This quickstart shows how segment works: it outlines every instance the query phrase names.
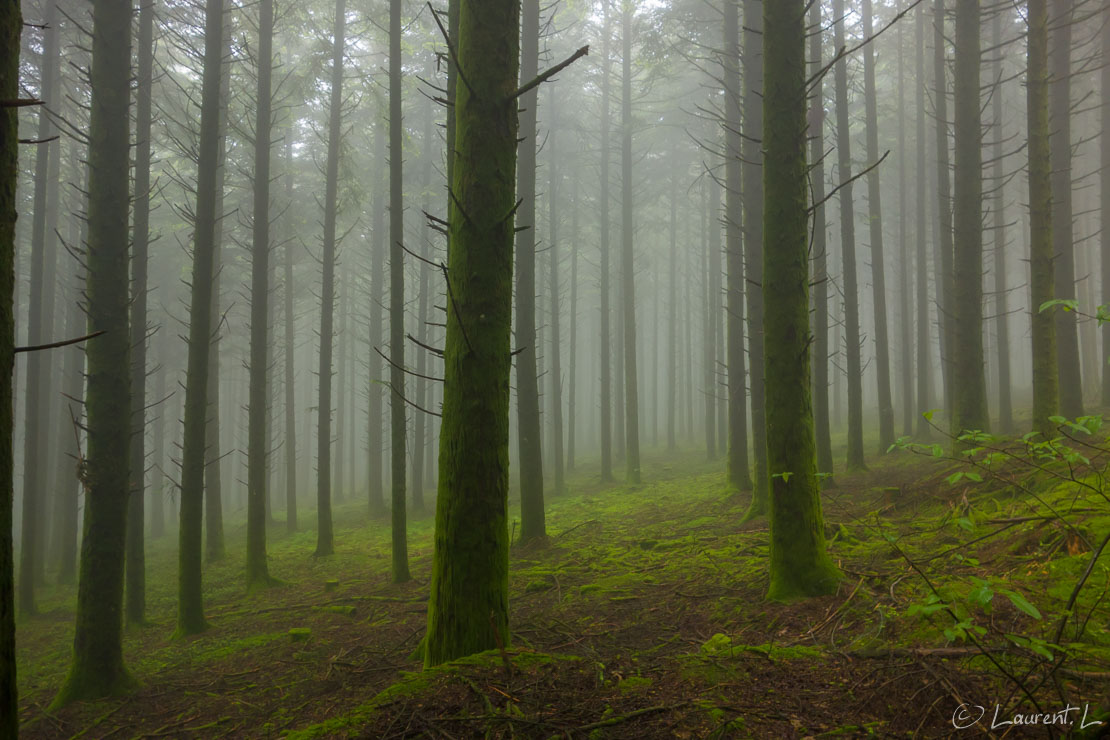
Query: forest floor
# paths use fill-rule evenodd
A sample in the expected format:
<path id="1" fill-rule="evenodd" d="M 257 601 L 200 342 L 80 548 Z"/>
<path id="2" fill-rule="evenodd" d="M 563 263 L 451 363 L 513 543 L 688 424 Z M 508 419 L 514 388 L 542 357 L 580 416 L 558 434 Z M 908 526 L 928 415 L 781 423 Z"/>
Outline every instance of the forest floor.
<path id="1" fill-rule="evenodd" d="M 270 534 L 271 573 L 287 585 L 246 594 L 242 586 L 244 527 L 239 517 L 228 517 L 228 557 L 205 568 L 208 632 L 185 640 L 174 640 L 176 561 L 171 537 L 149 544 L 149 626 L 126 631 L 125 658 L 141 687 L 125 698 L 77 704 L 55 713 L 45 711 L 67 670 L 72 641 L 75 589 L 49 586 L 39 601 L 44 613 L 17 625 L 21 717 L 27 738 L 282 737 L 482 737 L 651 738 L 993 735 L 997 737 L 1058 736 L 1077 731 L 1089 701 L 1088 723 L 1106 703 L 1110 663 L 1110 570 L 1098 563 L 1072 609 L 1084 624 L 1081 639 L 1073 622 L 1055 639 L 1067 599 L 1110 527 L 1110 503 L 1082 486 L 1084 474 L 976 481 L 937 447 L 938 458 L 902 450 L 873 460 L 869 471 L 839 475 L 823 496 L 830 550 L 845 576 L 836 595 L 789 604 L 766 603 L 768 533 L 765 519 L 739 525 L 749 494 L 729 494 L 718 462 L 706 463 L 703 454 L 656 453 L 645 460 L 642 486 L 600 486 L 587 470 L 571 478 L 566 496 L 548 496 L 548 539 L 513 548 L 510 581 L 512 646 L 423 673 L 412 655 L 423 633 L 431 555 L 432 516 L 416 516 L 410 523 L 412 582 L 390 584 L 388 521 L 367 518 L 364 501 L 342 501 L 336 510 L 336 555 L 315 560 L 312 517 L 304 517 L 304 531 L 289 536 L 276 524 Z M 1080 707 L 1037 729 L 1017 724 L 1038 708 L 1045 713 Z"/>

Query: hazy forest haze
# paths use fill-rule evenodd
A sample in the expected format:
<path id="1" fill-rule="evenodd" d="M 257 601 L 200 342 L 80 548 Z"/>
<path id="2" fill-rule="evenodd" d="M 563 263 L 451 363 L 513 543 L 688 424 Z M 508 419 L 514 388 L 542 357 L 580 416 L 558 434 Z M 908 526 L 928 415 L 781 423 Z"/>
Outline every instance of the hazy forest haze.
<path id="1" fill-rule="evenodd" d="M 1110 2 L 1081 0 L 0 0 L 0 376 L 0 518 L 0 738 L 306 738 L 1101 737 L 1110 720 L 1110 294 Z"/>

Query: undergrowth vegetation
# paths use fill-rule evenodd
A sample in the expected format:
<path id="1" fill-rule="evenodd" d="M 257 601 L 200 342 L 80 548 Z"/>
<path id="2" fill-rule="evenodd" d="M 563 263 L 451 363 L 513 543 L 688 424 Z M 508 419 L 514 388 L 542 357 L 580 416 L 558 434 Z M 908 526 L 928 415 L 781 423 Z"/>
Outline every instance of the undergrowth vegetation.
<path id="1" fill-rule="evenodd" d="M 730 492 L 720 471 L 694 454 L 649 457 L 642 485 L 601 487 L 587 474 L 570 480 L 568 494 L 549 501 L 549 538 L 512 549 L 511 645 L 423 673 L 414 652 L 423 633 L 431 550 L 431 519 L 411 522 L 413 583 L 390 585 L 388 523 L 365 518 L 363 500 L 339 506 L 335 556 L 314 560 L 311 521 L 295 535 L 273 534 L 269 570 L 287 585 L 243 595 L 241 523 L 228 528 L 229 557 L 208 567 L 205 582 L 212 630 L 189 640 L 172 640 L 174 594 L 172 542 L 156 542 L 149 553 L 151 627 L 128 630 L 125 657 L 143 686 L 133 697 L 77 705 L 54 715 L 43 710 L 64 675 L 72 637 L 73 589 L 55 587 L 44 592 L 42 617 L 19 624 L 21 717 L 28 737 L 137 735 L 280 737 L 494 736 L 659 737 L 947 734 L 961 705 L 982 706 L 1001 717 L 1089 704 L 1088 723 L 1101 716 L 1110 661 L 1110 569 L 1100 557 L 1110 535 L 1110 506 L 1104 481 L 1108 459 L 1107 432 L 1095 418 L 1060 423 L 1059 438 L 1002 440 L 976 434 L 930 446 L 902 441 L 866 473 L 839 474 L 823 494 L 830 554 L 846 577 L 836 595 L 787 604 L 766 602 L 768 537 L 765 519 L 739 525 L 749 496 Z"/>

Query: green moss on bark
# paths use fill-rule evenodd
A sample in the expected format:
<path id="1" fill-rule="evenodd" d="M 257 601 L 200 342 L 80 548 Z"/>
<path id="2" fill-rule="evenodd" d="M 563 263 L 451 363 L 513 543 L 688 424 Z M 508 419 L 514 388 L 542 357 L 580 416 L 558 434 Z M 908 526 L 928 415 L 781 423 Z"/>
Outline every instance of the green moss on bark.
<path id="1" fill-rule="evenodd" d="M 770 599 L 785 600 L 828 593 L 835 590 L 840 574 L 827 554 L 817 476 L 814 427 L 810 386 L 809 267 L 808 194 L 806 154 L 805 0 L 786 0 L 764 4 L 764 193 L 763 288 L 768 462 L 770 470 Z"/>
<path id="2" fill-rule="evenodd" d="M 426 667 L 508 644 L 508 430 L 516 154 L 518 122 L 515 89 L 517 83 L 519 4 L 511 0 L 461 4 L 457 48 L 460 76 L 455 107 L 456 140 L 450 213 L 449 293 L 445 353 L 445 375 L 434 557 L 425 658 Z"/>

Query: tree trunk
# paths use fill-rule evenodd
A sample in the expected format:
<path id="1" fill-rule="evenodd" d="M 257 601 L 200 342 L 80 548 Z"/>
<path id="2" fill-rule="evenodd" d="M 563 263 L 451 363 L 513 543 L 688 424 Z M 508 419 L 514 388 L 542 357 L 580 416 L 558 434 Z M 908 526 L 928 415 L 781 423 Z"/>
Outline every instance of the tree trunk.
<path id="1" fill-rule="evenodd" d="M 676 421 L 678 381 L 677 376 L 678 351 L 677 342 L 677 309 L 676 302 L 678 275 L 677 218 L 677 196 L 678 170 L 676 166 L 671 172 L 669 195 L 669 267 L 667 305 L 667 347 L 666 352 L 667 374 L 666 402 L 667 406 L 666 425 L 667 451 L 677 450 Z M 709 334 L 705 333 L 702 340 L 709 346 Z M 708 404 L 711 398 L 707 388 L 704 394 Z"/>
<path id="2" fill-rule="evenodd" d="M 74 422 L 82 417 L 81 401 L 84 397 L 85 355 L 83 347 L 74 345 L 64 349 L 62 393 L 75 401 L 63 400 L 59 414 L 58 473 L 56 479 L 57 500 L 55 504 L 55 540 L 58 564 L 58 584 L 69 585 L 76 582 L 79 517 L 79 491 L 81 486 L 76 469 L 80 430 Z M 69 152 L 71 182 L 82 182 L 83 191 L 73 190 L 73 202 L 66 204 L 71 213 L 69 221 L 69 236 L 71 244 L 84 244 L 86 240 L 87 221 L 72 215 L 81 212 L 87 212 L 87 169 L 84 165 L 85 143 L 74 140 L 70 143 Z M 62 282 L 71 297 L 67 302 L 65 337 L 80 336 L 86 332 L 87 320 L 79 300 L 83 279 L 79 262 L 74 258 Z"/>
<path id="3" fill-rule="evenodd" d="M 455 46 L 465 82 L 457 88 L 454 108 L 457 130 L 449 223 L 449 292 L 445 354 L 445 374 L 434 556 L 425 651 L 426 667 L 485 650 L 508 646 L 508 432 L 513 274 L 514 188 L 517 141 L 517 100 L 509 97 L 518 83 L 518 51 L 519 3 L 514 0 L 486 0 L 481 3 L 462 3 Z"/>
<path id="4" fill-rule="evenodd" d="M 842 302 L 834 301 L 831 307 L 831 322 L 833 329 L 833 334 L 831 346 L 830 362 L 834 368 L 832 383 L 832 407 L 831 424 L 833 429 L 839 431 L 843 426 L 843 375 L 842 364 L 838 360 L 843 340 L 843 322 L 844 314 Z"/>
<path id="5" fill-rule="evenodd" d="M 521 522 L 520 540 L 525 541 L 546 535 L 545 522 L 537 360 L 535 309 L 536 282 L 535 277 L 536 206 L 535 199 L 538 94 L 534 89 L 520 97 L 520 132 L 521 144 L 517 174 L 518 218 L 520 225 L 516 245 L 516 312 L 514 337 L 518 352 L 515 358 L 518 420 L 518 462 L 520 470 Z M 523 84 L 537 75 L 538 69 L 539 0 L 523 0 L 522 7 L 520 78 Z"/>
<path id="6" fill-rule="evenodd" d="M 914 349 L 912 324 L 913 296 L 910 284 L 911 260 L 909 249 L 907 207 L 907 166 L 905 75 L 904 23 L 898 23 L 898 61 L 897 65 L 898 95 L 899 199 L 899 246 L 900 260 L 899 287 L 901 314 L 900 318 L 902 361 L 901 395 L 903 423 L 903 435 L 908 437 L 913 434 L 914 400 L 913 369 L 913 353 Z"/>
<path id="7" fill-rule="evenodd" d="M 955 231 L 953 317 L 955 341 L 952 354 L 954 403 L 953 430 L 958 433 L 967 430 L 989 430 L 983 344 L 982 275 L 982 140 L 979 90 L 980 70 L 980 13 L 978 0 L 957 0 L 955 26 L 955 159 L 956 165 L 954 223 Z"/>
<path id="8" fill-rule="evenodd" d="M 1106 228 L 1110 223 L 1110 62 L 1110 23 L 1103 23 L 1102 47 L 1103 62 L 1100 79 L 1101 88 L 1100 119 L 1101 126 L 1100 139 L 1101 166 L 1100 171 L 1100 223 L 1102 227 L 1100 234 L 1101 272 L 1101 302 L 1105 304 L 1110 303 L 1110 228 Z M 1103 406 L 1110 406 L 1110 322 L 1102 324 L 1102 368 L 1101 401 Z"/>
<path id="9" fill-rule="evenodd" d="M 150 530 L 150 536 L 153 541 L 159 539 L 165 535 L 166 520 L 165 427 L 170 415 L 168 399 L 166 392 L 166 369 L 163 363 L 158 364 L 154 378 L 154 388 L 153 403 L 157 404 L 154 418 L 152 440 L 152 464 Z M 165 361 L 168 357 L 166 334 L 164 330 L 158 336 L 162 337 L 158 344 L 158 356 Z M 69 394 L 78 398 L 83 385 L 83 378 L 78 374 L 73 385 L 76 394 Z M 76 440 L 71 426 L 67 436 L 71 441 L 74 456 L 76 453 Z M 72 507 L 76 515 L 76 486 L 71 484 Z M 83 357 L 78 357 L 75 362 L 78 373 L 83 367 Z M 67 332 L 71 336 L 81 329 L 74 324 L 76 331 Z M 72 470 L 73 463 L 70 457 L 67 467 Z M 67 533 L 66 545 L 69 546 L 69 537 Z"/>
<path id="10" fill-rule="evenodd" d="M 73 422 L 81 417 L 80 401 L 84 397 L 85 355 L 82 347 L 70 346 L 63 350 L 62 392 L 64 396 L 58 416 L 58 456 L 55 511 L 55 537 L 58 567 L 57 582 L 68 586 L 76 581 L 79 516 L 79 497 L 80 483 L 76 472 L 79 430 Z M 74 276 L 63 284 L 72 290 L 72 299 L 67 302 L 65 337 L 80 336 L 86 332 L 86 320 L 77 297 L 81 288 L 78 278 Z M 162 529 L 152 530 L 152 537 L 161 535 Z M 154 512 L 161 512 L 159 500 L 155 505 Z M 80 243 L 82 238 L 74 241 Z"/>
<path id="11" fill-rule="evenodd" d="M 145 603 L 146 599 L 144 534 L 145 518 L 144 508 L 146 460 L 146 392 L 148 319 L 147 312 L 152 106 L 154 7 L 148 3 L 139 8 L 138 61 L 138 78 L 137 82 L 134 184 L 134 203 L 131 272 L 131 393 L 132 429 L 130 443 L 130 500 L 128 510 L 126 557 L 126 619 L 129 624 L 141 625 L 145 623 Z"/>
<path id="12" fill-rule="evenodd" d="M 348 377 L 346 341 L 349 309 L 348 304 L 350 288 L 340 279 L 337 289 L 339 325 L 334 340 L 337 347 L 336 367 L 334 381 L 337 399 L 336 403 L 332 484 L 335 500 L 342 501 L 346 496 L 344 473 L 344 464 L 346 437 L 346 423 L 348 399 L 346 392 L 346 384 Z M 337 255 L 339 271 L 342 277 L 342 264 Z"/>
<path id="13" fill-rule="evenodd" d="M 806 80 L 805 49 L 806 27 L 805 0 L 781 0 L 764 5 L 763 147 L 764 153 L 763 180 L 765 194 L 762 291 L 766 337 L 765 377 L 767 382 L 767 447 L 772 489 L 770 500 L 770 583 L 767 597 L 776 601 L 835 592 L 840 574 L 826 552 L 817 473 L 810 385 L 809 346 L 810 337 L 808 289 L 809 271 L 808 174 L 806 164 Z"/>
<path id="14" fill-rule="evenodd" d="M 579 178 L 575 176 L 572 198 L 571 221 L 571 289 L 569 313 L 570 329 L 567 424 L 566 471 L 573 472 L 575 468 L 576 428 L 577 359 L 578 293 L 578 267 L 579 207 L 578 188 Z"/>
<path id="15" fill-rule="evenodd" d="M 562 392 L 562 371 L 560 351 L 560 294 L 557 208 L 561 175 L 559 165 L 556 135 L 558 131 L 557 114 L 558 110 L 554 83 L 549 83 L 549 97 L 552 120 L 548 140 L 550 151 L 550 190 L 548 194 L 550 239 L 549 250 L 549 274 L 551 342 L 551 394 L 554 483 L 554 493 L 559 496 L 565 492 Z"/>
<path id="16" fill-rule="evenodd" d="M 764 57 L 762 28 L 763 0 L 744 0 L 744 44 L 743 67 L 744 85 L 743 192 L 744 276 L 740 282 L 747 285 L 746 298 L 751 399 L 752 439 L 755 474 L 752 501 L 744 520 L 766 513 L 769 485 L 764 378 L 764 348 L 765 340 L 763 286 L 763 227 L 764 193 L 761 183 L 763 160 L 762 140 L 764 129 L 762 114 L 762 90 Z M 736 212 L 729 217 L 736 218 L 740 214 Z M 733 361 L 730 347 L 730 366 Z"/>
<path id="17" fill-rule="evenodd" d="M 293 262 L 294 240 L 290 232 L 286 236 L 283 265 L 284 330 L 285 351 L 284 364 L 285 420 L 284 428 L 285 436 L 284 440 L 286 473 L 286 529 L 290 534 L 298 529 L 297 512 L 297 464 L 295 378 L 296 332 L 294 306 L 294 285 Z M 286 200 L 290 205 L 293 201 L 293 180 L 292 127 L 285 132 L 285 180 Z"/>
<path id="18" fill-rule="evenodd" d="M 390 250 L 390 375 L 391 461 L 392 579 L 396 584 L 410 580 L 407 547 L 406 498 L 406 413 L 404 392 L 404 311 L 403 214 L 403 152 L 401 26 L 401 0 L 390 0 L 389 104 L 390 116 L 389 168 L 390 174 Z"/>
<path id="19" fill-rule="evenodd" d="M 1002 55 L 998 54 L 995 58 L 993 78 L 997 83 L 992 95 L 994 126 L 993 163 L 993 207 L 994 308 L 997 339 L 997 361 L 999 405 L 999 432 L 1008 433 L 1013 432 L 1013 417 L 1011 393 L 1010 348 L 1008 318 L 1005 201 L 1004 195 L 1006 174 L 1003 167 L 1004 143 L 1004 121 L 1002 91 Z M 1003 11 L 995 12 L 992 24 L 992 48 L 1001 49 Z"/>
<path id="20" fill-rule="evenodd" d="M 888 334 L 881 196 L 880 170 L 876 166 L 867 176 L 871 253 L 876 361 L 879 413 L 879 451 L 884 454 L 894 441 L 894 411 L 891 387 L 889 338 Z M 876 163 L 879 159 L 877 101 L 876 94 L 874 44 L 869 42 L 863 50 L 864 61 L 867 157 L 870 164 Z M 872 0 L 862 0 L 863 32 L 865 40 L 873 36 Z"/>
<path id="21" fill-rule="evenodd" d="M 754 116 L 742 119 L 741 111 L 739 23 L 737 2 L 724 3 L 724 52 L 722 56 L 722 72 L 724 79 L 725 206 L 721 218 L 725 232 L 725 257 L 727 277 L 726 311 L 727 327 L 727 448 L 726 473 L 729 485 L 740 490 L 752 490 L 752 483 L 748 461 L 747 408 L 747 382 L 744 341 L 745 261 L 742 228 L 748 225 L 745 219 L 759 204 L 747 204 L 742 197 L 743 175 L 748 174 L 748 186 L 758 171 L 742 172 L 741 165 L 744 154 L 741 131 L 742 125 L 749 136 L 754 132 L 746 130 Z M 719 251 L 721 222 L 709 223 L 711 251 Z M 756 489 L 750 511 L 753 516 L 765 513 L 766 502 Z M 744 76 L 757 73 L 759 62 L 750 62 Z M 750 344 L 753 367 L 757 360 L 755 344 Z M 743 190 L 747 195 L 757 200 L 756 191 Z M 744 12 L 749 13 L 754 5 L 747 3 Z M 758 373 L 752 372 L 752 385 Z M 717 190 L 711 186 L 711 196 Z M 713 199 L 714 208 L 720 202 Z M 753 338 L 749 327 L 749 342 Z"/>
<path id="22" fill-rule="evenodd" d="M 810 75 L 817 75 L 813 85 L 809 121 L 811 172 L 810 178 L 815 203 L 812 247 L 814 304 L 814 417 L 818 472 L 831 475 L 833 471 L 829 410 L 829 299 L 827 225 L 824 201 L 825 197 L 824 137 L 825 109 L 822 52 L 822 34 L 811 30 L 810 43 Z M 810 7 L 809 26 L 813 29 L 822 28 L 821 3 L 813 3 Z"/>
<path id="23" fill-rule="evenodd" d="M 206 437 L 204 510 L 206 559 L 209 563 L 222 560 L 226 554 L 223 525 L 224 458 L 220 451 L 225 448 L 221 434 L 220 349 L 220 337 L 224 328 L 221 310 L 222 254 L 223 253 L 228 113 L 230 89 L 230 65 L 221 63 L 218 123 L 218 157 L 215 199 L 215 217 L 212 278 L 211 316 L 217 324 L 211 336 L 211 348 L 208 356 Z M 226 17 L 223 22 L 223 59 L 231 58 L 230 20 Z"/>
<path id="24" fill-rule="evenodd" d="M 15 332 L 14 306 L 15 238 L 18 168 L 18 108 L 0 106 L 0 376 L 5 380 L 0 385 L 0 515 L 0 738 L 15 740 L 18 736 L 18 712 L 16 666 L 14 565 L 13 550 L 13 484 L 14 470 L 13 447 L 13 379 Z M 19 58 L 22 23 L 20 3 L 15 0 L 0 2 L 0 100 L 13 100 L 19 97 Z"/>
<path id="25" fill-rule="evenodd" d="M 248 415 L 246 580 L 248 588 L 270 585 L 266 552 L 266 514 L 268 454 L 267 415 L 267 393 L 269 382 L 268 322 L 270 314 L 270 187 L 272 120 L 272 44 L 274 25 L 273 0 L 261 0 L 259 6 L 257 64 L 257 83 L 255 101 L 252 246 L 251 252 L 250 349 Z"/>
<path id="26" fill-rule="evenodd" d="M 417 410 L 414 416 L 414 436 L 415 446 L 412 457 L 412 495 L 413 509 L 418 512 L 424 512 L 425 464 L 425 454 L 428 447 L 429 427 L 427 415 L 424 411 Z M 422 135 L 424 199 L 423 212 L 431 213 L 431 206 L 428 195 L 432 181 L 432 162 L 434 149 L 432 128 L 434 121 L 434 112 L 430 104 L 424 110 L 424 123 Z M 417 339 L 424 344 L 429 344 L 428 306 L 430 301 L 428 270 L 430 266 L 422 262 L 418 266 L 419 271 L 417 327 Z M 416 405 L 424 409 L 430 409 L 429 398 L 429 384 L 425 377 L 427 373 L 427 350 L 418 347 L 416 373 L 414 380 L 416 395 Z M 429 256 L 424 245 L 428 242 L 422 238 L 419 249 L 426 260 Z M 426 79 L 432 79 L 435 71 L 430 63 Z M 427 228 L 428 239 L 433 238 L 434 232 Z"/>
<path id="27" fill-rule="evenodd" d="M 23 496 L 21 530 L 19 596 L 20 615 L 36 614 L 35 587 L 41 579 L 46 540 L 45 533 L 47 474 L 49 412 L 45 413 L 52 395 L 49 355 L 43 351 L 28 355 L 25 414 Z M 50 161 L 57 156 L 59 141 L 36 145 L 31 246 L 31 267 L 28 318 L 28 344 L 35 345 L 51 341 L 53 330 L 53 288 L 56 256 L 55 223 L 51 223 L 51 213 L 56 213 L 57 185 L 49 181 L 52 173 L 57 180 L 57 172 Z M 60 112 L 58 76 L 59 52 L 57 3 L 49 0 L 46 4 L 45 26 L 40 68 L 40 98 L 46 102 L 39 109 L 37 138 L 42 141 L 56 134 L 49 115 Z"/>
<path id="28" fill-rule="evenodd" d="M 1053 299 L 1077 299 L 1071 175 L 1072 169 L 1071 101 L 1071 55 L 1074 0 L 1051 0 L 1052 11 L 1049 53 L 1050 73 L 1050 137 L 1052 176 L 1052 229 L 1055 254 Z M 1058 366 L 1060 414 L 1071 419 L 1084 415 L 1079 354 L 1078 329 L 1075 311 L 1055 310 L 1057 362 Z"/>
<path id="29" fill-rule="evenodd" d="M 205 39 L 194 243 L 187 374 L 186 379 L 181 481 L 178 618 L 177 633 L 182 636 L 200 632 L 208 628 L 203 612 L 203 598 L 201 584 L 202 526 L 204 495 L 208 375 L 212 330 L 213 277 L 219 158 L 219 120 L 222 57 L 224 52 L 223 34 L 223 0 L 206 0 Z"/>
<path id="30" fill-rule="evenodd" d="M 934 243 L 939 251 L 940 275 L 935 276 L 936 301 L 940 334 L 941 371 L 944 405 L 948 413 L 952 414 L 955 389 L 952 384 L 954 346 L 953 221 L 950 175 L 945 44 L 945 0 L 934 0 L 934 92 L 936 131 L 939 234 Z"/>
<path id="31" fill-rule="evenodd" d="M 426 415 L 424 411 L 416 410 L 414 416 L 414 446 L 412 460 L 412 509 L 417 512 L 424 512 L 424 451 L 427 445 Z M 428 343 L 427 323 L 428 319 L 429 284 L 427 271 L 430 266 L 420 263 L 419 268 L 417 326 L 417 340 L 424 344 Z M 416 405 L 424 409 L 430 408 L 427 404 L 427 382 L 422 376 L 427 374 L 426 350 L 419 348 L 415 351 L 417 355 L 416 374 L 413 384 L 416 396 Z M 426 151 L 431 149 L 430 135 L 424 139 Z M 425 182 L 430 182 L 430 176 L 425 176 Z"/>
<path id="32" fill-rule="evenodd" d="M 633 4 L 625 1 L 622 14 L 622 265 L 621 265 L 625 402 L 626 482 L 637 484 L 641 482 L 639 431 L 639 397 L 636 348 L 636 316 L 633 248 L 634 238 L 632 177 L 633 168 L 632 157 L 632 117 L 631 68 Z"/>
<path id="33" fill-rule="evenodd" d="M 860 325 L 855 243 L 855 220 L 852 176 L 851 139 L 848 104 L 847 60 L 842 57 L 835 65 L 834 82 L 836 98 L 838 177 L 841 186 L 840 195 L 841 240 L 846 344 L 846 364 L 848 391 L 848 416 L 847 465 L 850 470 L 866 470 L 863 444 L 862 373 Z M 834 0 L 835 36 L 834 49 L 845 49 L 844 12 L 844 0 Z"/>
<path id="34" fill-rule="evenodd" d="M 610 238 L 609 195 L 611 75 L 610 45 L 611 29 L 609 10 L 610 0 L 601 0 L 603 13 L 602 46 L 601 64 L 602 70 L 601 91 L 602 99 L 599 202 L 600 256 L 600 435 L 601 481 L 607 483 L 613 481 L 612 468 L 613 447 L 612 433 L 610 299 Z"/>
<path id="35" fill-rule="evenodd" d="M 385 212 L 388 195 L 386 179 L 383 175 L 375 182 L 371 222 L 371 259 L 369 325 L 369 341 L 370 347 L 368 368 L 370 381 L 368 387 L 368 503 L 370 514 L 377 516 L 385 513 L 383 480 L 383 395 L 382 390 L 383 368 L 380 353 L 383 348 L 383 303 L 385 248 L 384 242 L 385 228 Z M 380 121 L 375 128 L 375 160 L 379 172 L 384 175 L 386 169 L 386 149 L 387 131 Z"/>
<path id="36" fill-rule="evenodd" d="M 117 695 L 135 685 L 124 664 L 122 650 L 125 542 L 129 491 L 129 445 L 132 426 L 130 386 L 129 277 L 129 117 L 131 66 L 131 4 L 117 0 L 95 0 L 93 7 L 91 94 L 88 158 L 89 182 L 86 302 L 89 330 L 106 332 L 87 344 L 88 386 L 86 401 L 88 444 L 84 478 L 86 498 L 72 666 L 52 706 L 56 709 L 72 701 Z"/>
<path id="37" fill-rule="evenodd" d="M 717 457 L 716 420 L 716 324 L 718 296 L 716 292 L 713 248 L 709 234 L 718 233 L 719 224 L 710 227 L 709 223 L 715 220 L 710 214 L 713 199 L 706 193 L 716 185 L 715 178 L 707 178 L 709 182 L 708 188 L 703 182 L 701 189 L 703 206 L 700 210 L 701 242 L 703 249 L 704 306 L 703 337 L 703 386 L 706 451 L 707 460 L 713 460 Z M 672 366 L 673 372 L 667 377 L 676 389 L 680 381 L 678 374 L 678 358 L 679 350 L 677 332 L 678 297 L 676 269 L 672 269 L 670 294 L 672 331 L 669 352 L 674 358 Z M 675 256 L 672 251 L 672 265 Z"/>
<path id="38" fill-rule="evenodd" d="M 617 461 L 624 461 L 626 454 L 625 425 L 625 415 L 622 408 L 625 397 L 624 381 L 625 377 L 624 360 L 624 310 L 622 301 L 617 300 L 615 307 L 615 329 L 613 339 L 614 344 L 613 351 L 615 356 L 613 381 L 614 385 L 613 400 L 615 406 L 614 413 L 614 456 Z M 622 264 L 620 251 L 614 266 L 615 270 L 614 280 L 618 291 L 621 286 L 621 274 Z"/>
<path id="39" fill-rule="evenodd" d="M 710 188 L 710 209 L 709 216 L 711 223 L 708 230 L 710 242 L 709 253 L 711 279 L 709 292 L 712 297 L 711 309 L 713 313 L 715 341 L 713 375 L 710 391 L 716 402 L 715 414 L 717 423 L 716 437 L 719 451 L 727 454 L 728 425 L 727 352 L 724 303 L 727 299 L 722 284 L 723 271 L 722 266 L 724 257 L 720 240 L 723 218 L 721 213 L 720 192 L 714 178 Z M 688 276 L 684 286 L 686 293 L 690 287 Z M 751 488 L 750 475 L 746 482 L 747 488 Z"/>
<path id="40" fill-rule="evenodd" d="M 277 269 L 278 265 L 271 246 L 268 258 L 267 286 L 270 292 L 267 302 L 265 363 L 268 369 L 265 390 L 264 436 L 266 447 L 266 459 L 264 477 L 264 519 L 266 528 L 276 523 L 273 514 L 275 483 L 276 477 L 274 460 L 271 456 L 277 435 L 276 431 L 275 416 L 277 404 L 277 374 L 273 371 L 275 364 L 277 317 L 279 305 L 273 294 L 278 283 Z M 269 131 L 273 136 L 272 104 Z M 270 148 L 272 151 L 274 140 L 270 140 Z M 249 502 L 249 490 L 245 491 Z M 247 475 L 249 479 L 249 460 Z"/>
<path id="41" fill-rule="evenodd" d="M 337 0 L 333 28 L 332 61 L 324 207 L 320 339 L 320 350 L 318 371 L 317 498 L 317 541 L 315 557 L 332 556 L 334 549 L 331 485 L 332 352 L 334 339 L 336 232 L 339 150 L 342 131 L 342 92 L 346 21 L 345 0 Z"/>
<path id="42" fill-rule="evenodd" d="M 926 212 L 926 195 L 921 175 L 926 172 L 925 51 L 925 15 L 923 5 L 919 5 L 915 11 L 916 81 L 915 109 L 916 123 L 916 170 L 918 174 L 916 192 L 916 285 L 917 355 L 916 436 L 920 441 L 930 437 L 930 425 L 924 415 L 929 409 L 932 398 L 932 376 L 930 332 L 930 304 L 928 290 L 928 258 L 926 234 L 927 217 Z"/>
<path id="43" fill-rule="evenodd" d="M 1030 262 L 1033 399 L 1033 430 L 1040 432 L 1047 438 L 1055 435 L 1055 425 L 1049 418 L 1057 414 L 1059 404 L 1056 341 L 1056 325 L 1053 314 L 1058 308 L 1041 311 L 1040 306 L 1053 299 L 1055 279 L 1055 248 L 1053 242 L 1053 197 L 1049 110 L 1048 35 L 1047 0 L 1029 0 L 1027 10 L 1028 23 L 1027 96 L 1028 164 L 1030 237 Z"/>

